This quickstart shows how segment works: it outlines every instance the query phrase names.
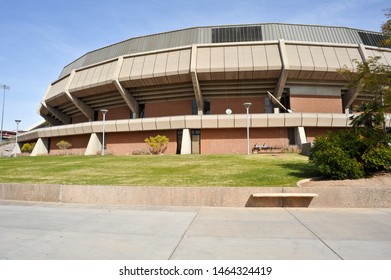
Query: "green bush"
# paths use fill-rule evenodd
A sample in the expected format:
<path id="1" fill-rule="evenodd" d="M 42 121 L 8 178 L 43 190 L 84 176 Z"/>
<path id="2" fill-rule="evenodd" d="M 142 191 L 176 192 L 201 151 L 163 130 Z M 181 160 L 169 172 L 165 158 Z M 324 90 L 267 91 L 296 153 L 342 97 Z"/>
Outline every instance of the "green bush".
<path id="1" fill-rule="evenodd" d="M 59 149 L 64 150 L 66 150 L 70 148 L 71 146 L 72 148 L 72 144 L 64 140 L 62 140 L 58 142 L 57 141 L 56 145 Z"/>
<path id="2" fill-rule="evenodd" d="M 23 144 L 22 148 L 21 149 L 22 152 L 25 153 L 30 153 L 32 152 L 34 148 L 36 143 L 34 142 L 32 143 L 27 143 Z"/>
<path id="3" fill-rule="evenodd" d="M 150 137 L 145 139 L 144 141 L 149 147 L 150 153 L 153 154 L 158 154 L 165 153 L 163 152 L 167 149 L 167 145 L 169 142 L 169 138 L 168 138 L 165 136 L 158 135 L 154 137 L 150 136 Z"/>
<path id="4" fill-rule="evenodd" d="M 335 133 L 330 132 L 326 135 L 316 137 L 310 152 L 309 161 L 315 164 L 321 173 L 332 179 L 358 179 L 377 171 L 388 169 L 391 164 L 391 148 L 384 140 L 384 132 L 375 129 L 355 128 L 341 130 Z"/>

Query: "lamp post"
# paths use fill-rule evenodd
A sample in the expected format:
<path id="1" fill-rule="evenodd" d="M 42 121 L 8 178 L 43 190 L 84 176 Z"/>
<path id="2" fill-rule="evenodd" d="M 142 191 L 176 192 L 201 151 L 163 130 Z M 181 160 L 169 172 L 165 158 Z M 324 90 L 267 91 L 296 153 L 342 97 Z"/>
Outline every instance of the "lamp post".
<path id="1" fill-rule="evenodd" d="M 246 110 L 246 114 L 247 118 L 246 120 L 247 134 L 247 154 L 250 154 L 250 149 L 249 132 L 249 125 L 250 127 L 249 120 L 249 109 L 252 104 L 252 103 L 247 102 L 243 104 L 245 106 Z"/>
<path id="2" fill-rule="evenodd" d="M 10 87 L 6 85 L 0 85 L 0 88 L 4 89 L 3 90 L 3 95 L 2 112 L 1 125 L 0 138 L 0 142 L 4 141 L 3 140 L 3 123 L 4 115 L 5 99 L 5 92 L 6 90 L 10 90 Z"/>
<path id="3" fill-rule="evenodd" d="M 106 113 L 109 111 L 106 109 L 101 109 L 100 111 L 102 112 L 103 116 L 103 122 L 102 127 L 103 125 L 102 132 L 102 156 L 106 155 L 105 154 L 105 119 Z"/>
<path id="4" fill-rule="evenodd" d="M 22 121 L 20 120 L 15 120 L 16 126 L 15 142 L 15 150 L 14 148 L 15 153 L 15 157 L 16 157 L 18 152 L 20 153 L 20 151 L 18 145 L 18 139 L 19 123 Z"/>

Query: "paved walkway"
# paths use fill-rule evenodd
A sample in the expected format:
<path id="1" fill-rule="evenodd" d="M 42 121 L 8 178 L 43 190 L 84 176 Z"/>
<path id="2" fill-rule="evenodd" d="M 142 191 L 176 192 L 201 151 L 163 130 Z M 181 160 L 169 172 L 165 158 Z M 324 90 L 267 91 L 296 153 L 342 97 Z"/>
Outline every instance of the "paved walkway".
<path id="1" fill-rule="evenodd" d="M 134 206 L 39 203 L 0 201 L 0 259 L 146 259 L 276 259 L 391 259 L 391 209 L 310 209 L 288 208 L 229 208 L 195 207 L 138 207 Z"/>

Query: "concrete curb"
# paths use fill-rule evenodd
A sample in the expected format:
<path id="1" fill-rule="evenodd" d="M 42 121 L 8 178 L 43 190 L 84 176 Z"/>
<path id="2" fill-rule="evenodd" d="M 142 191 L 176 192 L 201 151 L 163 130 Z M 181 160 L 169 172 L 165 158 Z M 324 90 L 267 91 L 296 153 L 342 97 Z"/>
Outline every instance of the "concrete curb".
<path id="1" fill-rule="evenodd" d="M 391 208 L 391 187 L 373 187 L 369 186 L 361 187 L 305 187 L 301 188 L 293 187 L 141 187 L 119 186 L 93 186 L 26 184 L 0 183 L 0 200 L 7 200 L 35 201 L 48 202 L 73 203 L 110 204 L 165 206 L 205 206 L 228 207 L 290 207 L 301 207 L 322 208 L 326 207 L 341 208 Z M 319 197 L 312 199 L 294 200 L 280 199 L 255 199 L 250 195 L 257 192 L 270 193 L 293 193 L 306 192 L 317 193 Z"/>

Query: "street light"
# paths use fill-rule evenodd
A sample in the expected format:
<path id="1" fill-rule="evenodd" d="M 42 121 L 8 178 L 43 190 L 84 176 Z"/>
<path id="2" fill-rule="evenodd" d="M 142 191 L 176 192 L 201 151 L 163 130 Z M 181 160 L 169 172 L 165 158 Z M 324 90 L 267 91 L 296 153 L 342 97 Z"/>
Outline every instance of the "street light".
<path id="1" fill-rule="evenodd" d="M 3 123 L 4 115 L 5 99 L 5 90 L 10 90 L 10 87 L 6 85 L 0 85 L 0 88 L 3 88 L 3 97 L 2 112 L 1 125 L 0 138 L 0 142 L 4 141 L 3 140 Z"/>
<path id="2" fill-rule="evenodd" d="M 16 124 L 16 128 L 15 141 L 15 150 L 14 148 L 15 153 L 15 157 L 16 157 L 18 152 L 20 152 L 18 145 L 18 139 L 19 123 L 22 121 L 20 120 L 15 120 Z"/>
<path id="3" fill-rule="evenodd" d="M 103 127 L 102 132 L 103 136 L 102 137 L 102 156 L 104 156 L 105 152 L 105 119 L 106 113 L 109 111 L 106 109 L 101 109 L 100 111 L 102 112 L 103 116 Z"/>
<path id="4" fill-rule="evenodd" d="M 249 109 L 252 104 L 252 103 L 247 102 L 243 104 L 245 106 L 246 110 L 246 114 L 247 118 L 246 120 L 247 134 L 247 154 L 250 154 L 250 149 L 249 132 L 249 125 L 250 127 L 249 120 Z"/>

